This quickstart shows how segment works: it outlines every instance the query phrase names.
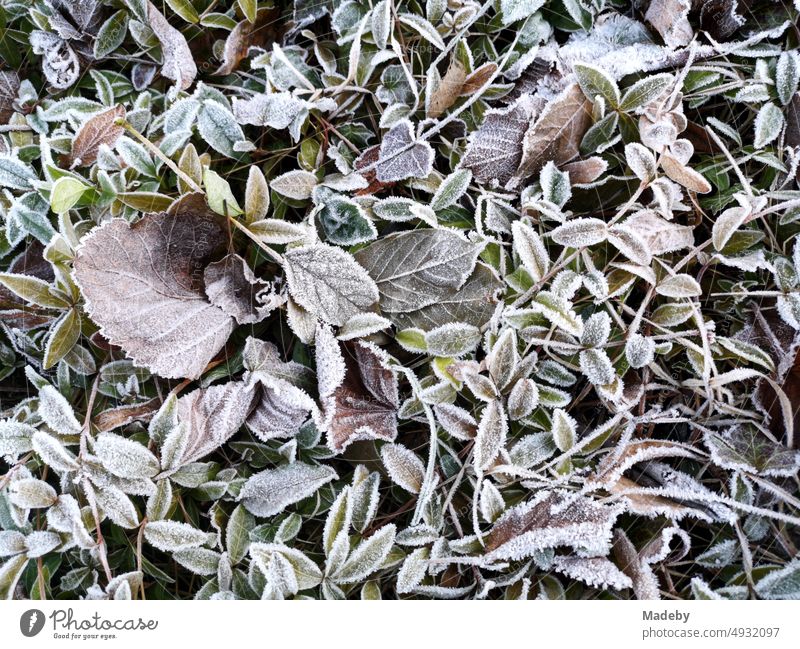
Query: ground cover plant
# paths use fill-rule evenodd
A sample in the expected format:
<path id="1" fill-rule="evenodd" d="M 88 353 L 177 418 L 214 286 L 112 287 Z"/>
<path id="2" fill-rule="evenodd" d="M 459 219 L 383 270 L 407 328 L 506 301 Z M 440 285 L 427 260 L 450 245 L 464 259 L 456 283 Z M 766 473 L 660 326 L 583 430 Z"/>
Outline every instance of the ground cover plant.
<path id="1" fill-rule="evenodd" d="M 800 599 L 798 409 L 800 405 L 800 124 L 798 3 L 751 0 L 366 0 L 274 2 L 251 0 L 0 0 L 0 577 L 2 598 L 176 599 L 383 598 L 592 599 Z"/>

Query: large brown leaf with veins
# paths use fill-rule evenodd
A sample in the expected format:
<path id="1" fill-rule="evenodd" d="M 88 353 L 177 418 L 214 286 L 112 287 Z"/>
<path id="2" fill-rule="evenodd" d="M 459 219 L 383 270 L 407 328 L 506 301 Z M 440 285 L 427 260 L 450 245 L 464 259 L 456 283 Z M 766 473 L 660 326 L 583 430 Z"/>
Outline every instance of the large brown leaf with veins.
<path id="1" fill-rule="evenodd" d="M 173 214 L 149 214 L 131 226 L 124 219 L 114 219 L 97 228 L 84 239 L 74 262 L 75 277 L 86 301 L 86 311 L 110 342 L 121 347 L 134 362 L 166 378 L 197 378 L 224 345 L 234 326 L 233 318 L 209 302 L 203 291 L 203 270 L 211 262 L 220 258 L 225 252 L 226 232 L 219 218 L 206 210 L 182 209 Z"/>

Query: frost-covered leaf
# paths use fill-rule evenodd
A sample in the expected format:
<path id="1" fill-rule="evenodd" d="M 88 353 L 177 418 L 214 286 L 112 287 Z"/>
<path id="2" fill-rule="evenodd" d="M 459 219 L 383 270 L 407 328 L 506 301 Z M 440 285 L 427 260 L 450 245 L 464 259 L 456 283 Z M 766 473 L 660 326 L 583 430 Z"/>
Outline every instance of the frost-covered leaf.
<path id="1" fill-rule="evenodd" d="M 366 270 L 347 253 L 341 249 L 325 245 L 317 245 L 289 250 L 285 255 L 285 269 L 290 293 L 297 303 L 326 322 L 336 325 L 343 325 L 348 319 L 369 309 L 379 298 L 378 289 Z M 363 256 L 358 256 L 357 260 L 363 264 Z"/>
<path id="2" fill-rule="evenodd" d="M 667 278 L 658 284 L 656 291 L 658 294 L 673 298 L 686 298 L 698 296 L 702 294 L 702 288 L 695 279 L 686 274 L 678 274 Z"/>
<path id="3" fill-rule="evenodd" d="M 770 102 L 763 105 L 756 116 L 755 125 L 755 133 L 754 146 L 758 149 L 763 148 L 777 138 L 784 126 L 784 118 L 781 110 L 773 103 Z"/>
<path id="4" fill-rule="evenodd" d="M 551 233 L 552 239 L 558 244 L 575 248 L 592 246 L 605 240 L 608 235 L 608 229 L 606 223 L 599 219 L 588 217 L 583 217 L 570 220 L 554 229 Z"/>
<path id="5" fill-rule="evenodd" d="M 570 161 L 578 155 L 580 142 L 589 126 L 591 117 L 590 102 L 585 96 L 577 83 L 573 83 L 548 103 L 539 116 L 529 127 L 524 137 L 522 145 L 523 154 L 514 178 L 511 183 L 513 187 L 519 186 L 524 179 L 537 172 L 550 160 L 559 165 Z"/>
<path id="6" fill-rule="evenodd" d="M 123 478 L 151 478 L 159 472 L 159 461 L 144 445 L 116 434 L 108 433 L 100 434 L 95 443 L 94 452 L 100 459 L 105 467 L 113 474 Z"/>
<path id="7" fill-rule="evenodd" d="M 144 530 L 144 538 L 152 545 L 162 551 L 171 552 L 199 547 L 209 543 L 213 536 L 189 524 L 175 521 L 155 521 L 146 523 Z"/>
<path id="8" fill-rule="evenodd" d="M 435 328 L 425 334 L 425 341 L 428 352 L 433 355 L 445 357 L 458 357 L 473 351 L 480 341 L 481 337 L 480 330 L 472 325 L 460 323 L 449 323 Z"/>
<path id="9" fill-rule="evenodd" d="M 656 347 L 655 342 L 652 338 L 643 336 L 640 334 L 632 334 L 625 343 L 625 352 L 626 358 L 631 367 L 636 368 L 644 367 L 653 361 Z"/>
<path id="10" fill-rule="evenodd" d="M 434 154 L 432 147 L 427 142 L 414 138 L 413 126 L 409 120 L 405 119 L 396 123 L 384 137 L 381 144 L 376 171 L 378 180 L 382 182 L 395 182 L 410 178 L 425 178 L 431 173 Z"/>
<path id="11" fill-rule="evenodd" d="M 462 163 L 463 167 L 471 170 L 477 183 L 486 184 L 496 180 L 500 185 L 505 185 L 515 173 L 522 157 L 522 143 L 530 122 L 537 114 L 530 96 L 523 95 L 507 109 L 488 111 L 481 126 L 471 134 L 468 146 Z"/>
<path id="12" fill-rule="evenodd" d="M 746 424 L 738 424 L 721 433 L 707 433 L 703 439 L 711 452 L 712 461 L 723 468 L 748 471 L 767 476 L 794 476 L 800 467 L 800 452 L 775 443 L 753 426 Z"/>
<path id="13" fill-rule="evenodd" d="M 687 16 L 691 7 L 691 0 L 652 0 L 649 4 L 645 18 L 658 32 L 669 47 L 675 48 L 688 45 L 693 38 L 694 32 Z"/>
<path id="14" fill-rule="evenodd" d="M 555 445 L 560 451 L 565 452 L 569 451 L 575 444 L 577 433 L 575 420 L 563 410 L 559 408 L 553 411 L 551 434 Z"/>
<path id="15" fill-rule="evenodd" d="M 632 587 L 633 583 L 630 578 L 619 569 L 614 563 L 603 557 L 589 557 L 591 558 L 559 556 L 553 562 L 553 569 L 571 578 L 579 580 L 595 588 L 621 590 Z"/>
<path id="16" fill-rule="evenodd" d="M 390 551 L 394 543 L 396 532 L 395 524 L 389 524 L 382 527 L 370 537 L 359 544 L 352 552 L 345 562 L 331 577 L 335 581 L 342 584 L 358 582 L 364 579 L 380 568 Z"/>
<path id="17" fill-rule="evenodd" d="M 122 347 L 134 361 L 165 377 L 198 377 L 227 340 L 233 328 L 233 319 L 221 309 L 209 303 L 203 292 L 201 273 L 207 264 L 223 256 L 226 237 L 225 231 L 217 217 L 202 209 L 181 211 L 176 214 L 159 214 L 147 215 L 130 227 L 123 219 L 110 220 L 83 239 L 75 260 L 75 275 L 85 297 L 87 312 L 111 342 Z"/>
<path id="18" fill-rule="evenodd" d="M 772 571 L 758 581 L 755 587 L 756 591 L 761 598 L 778 600 L 783 599 L 797 599 L 800 594 L 800 562 L 796 561 L 792 561 L 784 567 L 780 569 Z"/>
<path id="19" fill-rule="evenodd" d="M 204 270 L 204 287 L 205 293 L 211 304 L 220 308 L 223 312 L 232 317 L 240 324 L 252 324 L 260 321 L 267 317 L 271 311 L 283 303 L 283 299 L 277 292 L 273 284 L 257 278 L 244 259 L 234 254 L 228 254 L 220 261 L 209 264 Z"/>
<path id="20" fill-rule="evenodd" d="M 420 459 L 414 453 L 404 446 L 399 444 L 386 444 L 381 449 L 381 456 L 385 467 L 392 481 L 411 493 L 419 494 L 424 480 L 425 468 Z"/>
<path id="21" fill-rule="evenodd" d="M 534 281 L 539 281 L 548 273 L 551 263 L 550 258 L 540 236 L 529 226 L 521 221 L 515 221 L 512 225 L 513 241 L 514 249 L 523 265 Z"/>
<path id="22" fill-rule="evenodd" d="M 154 4 L 148 0 L 146 6 L 148 24 L 162 45 L 163 65 L 161 69 L 161 75 L 173 81 L 182 89 L 187 89 L 194 81 L 197 74 L 197 67 L 192 53 L 185 38 L 181 32 L 172 26 Z"/>
<path id="23" fill-rule="evenodd" d="M 126 112 L 122 106 L 118 105 L 106 111 L 101 112 L 84 122 L 73 140 L 70 157 L 73 165 L 88 166 L 96 162 L 99 149 L 103 145 L 113 148 L 124 131 L 124 127 L 115 122 L 119 119 L 124 119 Z"/>
<path id="24" fill-rule="evenodd" d="M 314 494 L 319 488 L 337 477 L 336 471 L 326 466 L 315 466 L 298 462 L 273 469 L 268 469 L 250 477 L 240 491 L 239 498 L 246 509 L 256 516 L 263 517 L 272 516 L 282 511 L 287 507 Z"/>
<path id="25" fill-rule="evenodd" d="M 456 232 L 443 229 L 421 229 L 389 235 L 357 252 L 355 258 L 366 270 L 378 286 L 382 310 L 390 312 L 409 312 L 432 305 L 463 285 L 474 269 L 476 260 L 481 248 Z"/>
<path id="26" fill-rule="evenodd" d="M 505 444 L 508 431 L 508 424 L 502 403 L 498 400 L 492 400 L 487 404 L 482 413 L 478 426 L 475 439 L 474 458 L 475 467 L 479 472 L 489 468 Z"/>
<path id="27" fill-rule="evenodd" d="M 620 511 L 619 507 L 600 504 L 585 496 L 558 490 L 541 490 L 532 500 L 514 507 L 500 518 L 487 537 L 486 558 L 492 560 L 503 559 L 520 560 L 542 549 L 567 546 L 577 549 L 588 549 L 599 551 L 609 546 L 612 527 Z"/>

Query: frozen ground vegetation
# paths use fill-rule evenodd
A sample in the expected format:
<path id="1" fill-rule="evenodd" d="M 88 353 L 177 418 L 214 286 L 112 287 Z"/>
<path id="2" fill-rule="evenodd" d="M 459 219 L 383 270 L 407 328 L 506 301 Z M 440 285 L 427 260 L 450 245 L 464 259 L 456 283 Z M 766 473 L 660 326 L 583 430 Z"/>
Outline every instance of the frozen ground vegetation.
<path id="1" fill-rule="evenodd" d="M 800 599 L 800 416 L 800 113 L 797 0 L 287 0 L 0 0 L 0 598 L 170 599 L 391 598 L 560 599 Z"/>

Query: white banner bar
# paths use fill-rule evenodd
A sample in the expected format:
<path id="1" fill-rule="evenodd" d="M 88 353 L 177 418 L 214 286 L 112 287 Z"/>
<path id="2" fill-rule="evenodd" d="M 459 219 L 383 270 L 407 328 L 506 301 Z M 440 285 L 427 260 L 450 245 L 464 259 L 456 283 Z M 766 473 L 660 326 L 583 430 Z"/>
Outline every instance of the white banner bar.
<path id="1" fill-rule="evenodd" d="M 164 601 L 130 602 L 58 601 L 17 601 L 0 603 L 0 644 L 2 648 L 93 646 L 145 649 L 225 648 L 256 645 L 267 649 L 354 648 L 366 645 L 384 649 L 418 647 L 491 647 L 603 647 L 612 644 L 616 647 L 749 647 L 764 649 L 800 646 L 800 605 L 794 601 L 627 602 L 623 601 L 482 601 L 286 602 L 248 601 L 226 602 Z"/>

